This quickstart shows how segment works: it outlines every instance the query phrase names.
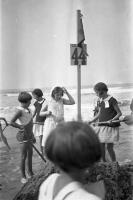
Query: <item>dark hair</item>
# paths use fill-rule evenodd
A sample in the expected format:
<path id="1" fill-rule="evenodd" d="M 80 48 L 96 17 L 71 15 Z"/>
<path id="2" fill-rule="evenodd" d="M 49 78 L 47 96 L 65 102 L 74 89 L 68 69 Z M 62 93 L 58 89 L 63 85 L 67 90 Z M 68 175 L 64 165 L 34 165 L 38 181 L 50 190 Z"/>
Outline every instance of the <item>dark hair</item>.
<path id="1" fill-rule="evenodd" d="M 43 93 L 41 89 L 37 88 L 33 90 L 32 93 L 32 94 L 37 96 L 38 97 L 42 97 L 43 95 Z"/>
<path id="2" fill-rule="evenodd" d="M 63 96 L 63 92 L 64 93 L 62 88 L 57 86 L 58 87 L 56 87 L 53 89 L 51 94 L 52 98 L 56 98 L 54 97 L 56 93 L 61 92 L 62 92 L 62 96 Z"/>
<path id="3" fill-rule="evenodd" d="M 71 121 L 73 122 L 65 122 L 58 125 L 57 126 L 54 130 L 52 130 L 46 141 L 45 145 L 46 155 L 48 158 L 50 160 L 58 166 L 63 170 L 67 172 L 71 171 L 73 169 L 84 169 L 91 166 L 101 158 L 101 146 L 98 138 L 94 130 L 90 126 L 85 123 L 81 122 Z"/>
<path id="4" fill-rule="evenodd" d="M 101 82 L 97 83 L 94 87 L 94 91 L 96 92 L 99 91 L 97 92 L 102 92 L 106 91 L 107 93 L 108 90 L 107 85 L 105 83 Z"/>
<path id="5" fill-rule="evenodd" d="M 22 92 L 20 92 L 18 97 L 18 101 L 22 103 L 26 103 L 32 99 L 32 97 L 28 92 L 24 91 Z"/>

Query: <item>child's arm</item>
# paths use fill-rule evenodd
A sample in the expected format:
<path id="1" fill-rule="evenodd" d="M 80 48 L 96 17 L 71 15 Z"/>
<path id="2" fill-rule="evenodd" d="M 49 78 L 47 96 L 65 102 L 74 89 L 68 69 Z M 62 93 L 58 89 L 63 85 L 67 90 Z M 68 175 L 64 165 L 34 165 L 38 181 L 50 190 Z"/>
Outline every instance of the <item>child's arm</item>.
<path id="1" fill-rule="evenodd" d="M 99 110 L 97 114 L 95 115 L 93 119 L 89 121 L 89 125 L 90 124 L 94 122 L 99 118 L 100 112 L 100 107 Z"/>
<path id="2" fill-rule="evenodd" d="M 21 115 L 21 110 L 18 110 L 14 115 L 11 120 L 10 123 L 10 125 L 16 128 L 23 129 L 24 127 L 24 126 L 17 123 L 16 122 L 17 118 L 18 120 Z"/>
<path id="3" fill-rule="evenodd" d="M 74 99 L 67 90 L 63 87 L 64 88 L 62 88 L 64 93 L 67 95 L 68 99 L 64 99 L 63 97 L 63 103 L 66 105 L 71 105 L 75 104 L 75 100 Z"/>
<path id="4" fill-rule="evenodd" d="M 35 106 L 35 109 L 33 113 L 33 118 L 36 116 L 37 112 L 37 108 Z"/>
<path id="5" fill-rule="evenodd" d="M 48 104 L 45 104 L 42 108 L 40 112 L 39 116 L 44 117 L 52 114 L 51 111 L 48 110 Z"/>
<path id="6" fill-rule="evenodd" d="M 118 120 L 118 119 L 122 114 L 120 109 L 118 105 L 118 103 L 115 103 L 113 106 L 116 112 L 117 112 L 116 116 L 112 119 L 111 120 L 111 121 Z"/>

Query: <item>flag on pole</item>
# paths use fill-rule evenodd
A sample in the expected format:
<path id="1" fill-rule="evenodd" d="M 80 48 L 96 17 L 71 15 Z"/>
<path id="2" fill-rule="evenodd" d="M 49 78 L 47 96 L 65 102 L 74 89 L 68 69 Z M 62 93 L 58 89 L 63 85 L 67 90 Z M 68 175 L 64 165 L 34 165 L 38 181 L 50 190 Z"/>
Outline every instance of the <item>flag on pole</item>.
<path id="1" fill-rule="evenodd" d="M 82 48 L 82 49 L 86 56 L 88 56 L 88 53 L 87 53 L 84 45 L 85 37 L 83 26 L 82 17 L 84 16 L 82 15 L 80 10 L 78 10 L 77 13 L 77 21 L 78 19 L 77 24 L 78 27 L 77 28 L 78 34 L 77 32 L 78 36 L 77 35 L 78 43 L 78 47 Z"/>

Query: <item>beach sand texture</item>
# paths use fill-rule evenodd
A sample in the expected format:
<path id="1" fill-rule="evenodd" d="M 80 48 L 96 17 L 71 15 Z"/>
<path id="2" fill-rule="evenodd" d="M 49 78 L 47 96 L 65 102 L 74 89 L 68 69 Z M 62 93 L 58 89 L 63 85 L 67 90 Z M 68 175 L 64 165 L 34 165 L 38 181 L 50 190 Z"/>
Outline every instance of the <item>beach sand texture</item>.
<path id="1" fill-rule="evenodd" d="M 20 154 L 19 143 L 17 142 L 16 135 L 17 130 L 16 129 L 9 126 L 5 129 L 4 133 L 8 140 L 8 142 L 11 148 L 10 152 L 1 140 L 0 143 L 0 200 L 12 200 L 13 198 L 20 189 L 22 186 L 20 179 L 21 178 L 19 166 L 20 162 Z M 129 126 L 124 123 L 121 123 L 120 132 L 120 138 L 119 142 L 115 146 L 116 156 L 118 161 L 121 162 L 131 160 L 133 161 L 133 126 Z M 44 168 L 45 163 L 42 161 L 38 154 L 34 151 L 33 160 L 33 170 L 35 174 L 41 169 Z M 87 105 L 83 104 L 82 109 L 83 120 L 87 120 L 89 115 L 89 105 Z M 120 107 L 123 113 L 123 115 L 127 115 L 131 113 L 129 106 L 129 102 L 127 105 L 126 103 Z M 7 121 L 13 113 L 14 109 L 10 109 L 10 113 L 8 108 L 6 112 L 6 109 L 4 112 L 4 116 L 6 117 Z M 70 115 L 66 114 L 66 120 L 72 119 L 69 116 L 76 111 L 76 105 L 73 106 L 71 110 Z M 69 107 L 65 107 L 65 112 L 68 113 L 70 109 Z M 39 142 L 37 138 L 37 141 L 36 146 L 39 150 Z M 130 99 L 129 95 L 125 94 L 126 97 L 127 95 L 129 100 Z M 91 113 L 92 111 L 92 107 L 91 109 Z"/>
<path id="2" fill-rule="evenodd" d="M 20 179 L 21 177 L 19 165 L 20 163 L 20 154 L 19 143 L 17 142 L 16 135 L 16 131 L 14 128 L 8 127 L 5 132 L 6 137 L 7 135 L 8 142 L 11 148 L 10 152 L 5 145 L 1 142 L 0 143 L 0 200 L 12 200 L 16 193 L 19 191 L 23 184 L 21 184 Z M 34 150 L 33 161 L 33 169 L 35 173 L 36 174 L 39 170 L 40 169 L 44 167 L 44 163 L 36 152 Z M 39 150 L 38 141 L 38 139 L 37 142 L 36 146 Z"/>

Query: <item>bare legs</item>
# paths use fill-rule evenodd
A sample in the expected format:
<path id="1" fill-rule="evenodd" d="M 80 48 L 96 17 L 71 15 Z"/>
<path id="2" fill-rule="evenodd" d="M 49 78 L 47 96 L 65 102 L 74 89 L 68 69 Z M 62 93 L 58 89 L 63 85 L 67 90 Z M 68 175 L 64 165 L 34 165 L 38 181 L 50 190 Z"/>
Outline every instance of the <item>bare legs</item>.
<path id="1" fill-rule="evenodd" d="M 113 150 L 114 144 L 112 143 L 107 143 L 107 149 L 110 157 L 113 162 L 115 162 L 116 161 L 116 157 L 114 149 Z M 102 158 L 105 163 L 106 161 L 106 155 L 105 157 L 106 153 L 105 155 L 106 148 L 105 143 L 101 143 L 102 154 Z"/>
<path id="2" fill-rule="evenodd" d="M 20 167 L 21 173 L 23 178 L 26 178 L 25 167 L 26 157 L 27 159 L 27 168 L 29 176 L 32 176 L 33 175 L 32 166 L 32 160 L 33 150 L 31 145 L 27 142 L 26 143 L 22 143 L 20 148 L 21 150 L 21 158 Z"/>
<path id="3" fill-rule="evenodd" d="M 112 143 L 108 143 L 107 145 L 107 149 L 109 153 L 111 159 L 114 163 L 116 161 L 116 157 L 115 152 L 113 146 L 114 148 L 114 144 Z"/>
<path id="4" fill-rule="evenodd" d="M 42 140 L 43 135 L 40 135 L 39 137 L 40 149 L 41 153 L 43 154 L 43 153 Z"/>

